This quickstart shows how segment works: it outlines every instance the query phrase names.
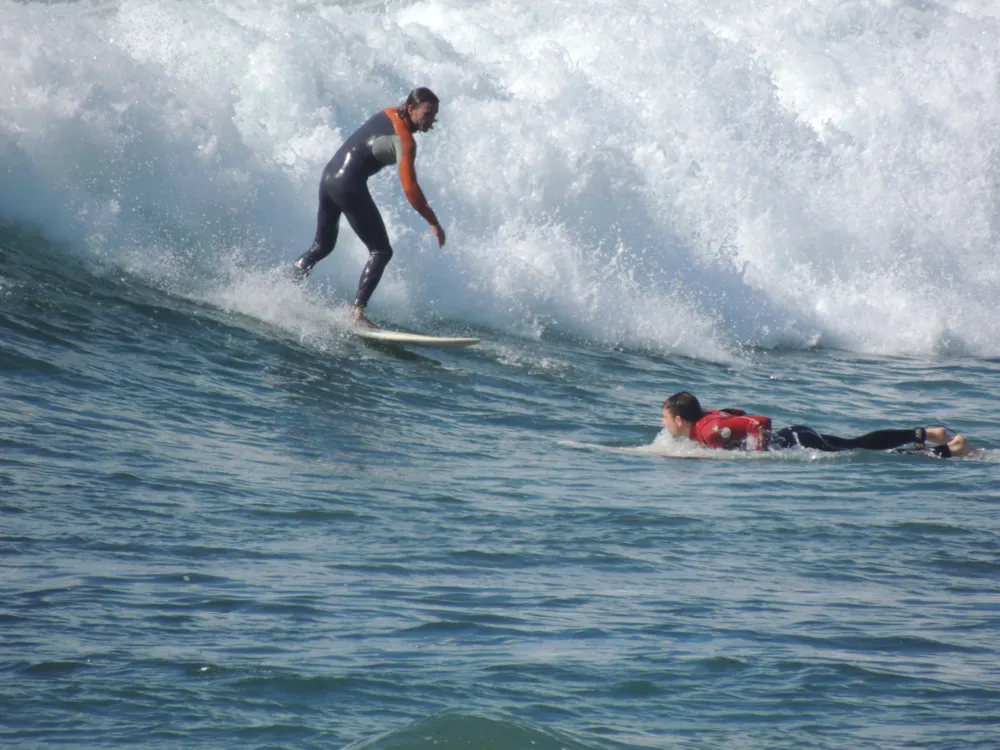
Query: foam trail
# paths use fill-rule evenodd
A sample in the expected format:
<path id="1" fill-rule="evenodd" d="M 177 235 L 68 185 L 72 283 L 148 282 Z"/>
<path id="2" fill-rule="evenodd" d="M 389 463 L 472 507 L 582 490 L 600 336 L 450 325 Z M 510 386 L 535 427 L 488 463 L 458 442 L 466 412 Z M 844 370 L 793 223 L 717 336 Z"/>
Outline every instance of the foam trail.
<path id="1" fill-rule="evenodd" d="M 554 329 L 602 342 L 728 360 L 744 345 L 809 347 L 819 342 L 864 352 L 999 354 L 1000 336 L 991 307 L 1000 290 L 995 250 L 998 225 L 1000 13 L 986 0 L 944 4 L 864 0 L 756 3 L 635 0 L 628 8 L 601 0 L 565 0 L 540 7 L 525 0 L 315 4 L 215 0 L 194 4 L 152 0 L 51 5 L 0 0 L 0 90 L 12 92 L 0 107 L 0 205 L 80 248 L 184 293 L 215 294 L 232 306 L 229 267 L 237 260 L 252 278 L 297 256 L 311 241 L 318 174 L 338 143 L 375 109 L 396 102 L 414 84 L 434 87 L 444 104 L 437 129 L 419 139 L 421 182 L 449 232 L 449 243 L 439 252 L 422 221 L 406 206 L 394 176 L 379 176 L 372 185 L 398 252 L 373 303 L 395 320 L 436 314 L 514 331 Z M 343 299 L 351 297 L 365 252 L 348 230 L 336 252 L 316 272 Z M 253 290 L 241 293 L 244 312 L 276 302 L 268 281 L 256 303 Z"/>

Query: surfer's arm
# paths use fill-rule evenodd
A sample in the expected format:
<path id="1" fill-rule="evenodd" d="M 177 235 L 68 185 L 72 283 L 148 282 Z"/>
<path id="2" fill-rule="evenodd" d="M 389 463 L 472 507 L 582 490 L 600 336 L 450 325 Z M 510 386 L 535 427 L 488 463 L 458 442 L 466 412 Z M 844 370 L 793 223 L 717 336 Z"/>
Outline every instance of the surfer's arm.
<path id="1" fill-rule="evenodd" d="M 416 144 L 412 136 L 409 132 L 397 127 L 397 133 L 400 137 L 399 175 L 404 192 L 410 204 L 428 223 L 432 228 L 437 238 L 439 246 L 443 246 L 445 239 L 444 231 L 436 215 L 429 205 L 417 180 L 415 165 L 416 153 Z"/>
<path id="2" fill-rule="evenodd" d="M 409 128 L 394 108 L 386 108 L 385 112 L 393 123 L 394 132 L 399 139 L 399 147 L 398 164 L 399 174 L 404 193 L 412 207 L 429 223 L 437 238 L 439 246 L 443 246 L 445 241 L 445 234 L 436 215 L 429 205 L 417 180 L 415 165 L 416 155 L 416 143 Z"/>
<path id="3" fill-rule="evenodd" d="M 411 136 L 401 140 L 401 153 L 399 161 L 399 174 L 404 192 L 411 206 L 432 226 L 438 225 L 439 221 L 429 205 L 417 180 L 415 166 L 416 145 Z"/>
<path id="4" fill-rule="evenodd" d="M 746 450 L 763 451 L 768 450 L 770 441 L 771 429 L 771 419 L 766 417 L 752 416 L 739 417 L 747 422 L 746 428 L 747 434 L 745 441 Z"/>
<path id="5" fill-rule="evenodd" d="M 399 173 L 404 192 L 410 204 L 430 225 L 438 241 L 439 246 L 443 246 L 445 242 L 445 234 L 436 215 L 429 205 L 417 181 L 415 166 L 416 145 L 412 136 L 401 140 L 401 157 L 399 161 Z"/>

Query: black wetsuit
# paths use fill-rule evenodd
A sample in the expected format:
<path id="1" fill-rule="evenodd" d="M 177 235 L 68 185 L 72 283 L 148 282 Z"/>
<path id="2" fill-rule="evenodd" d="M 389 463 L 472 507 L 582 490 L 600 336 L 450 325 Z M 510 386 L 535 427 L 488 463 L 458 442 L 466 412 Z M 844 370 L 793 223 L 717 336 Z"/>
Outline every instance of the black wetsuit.
<path id="1" fill-rule="evenodd" d="M 295 267 L 302 276 L 306 275 L 316 263 L 331 253 L 337 240 L 340 216 L 345 216 L 352 229 L 369 250 L 370 255 L 361 275 L 354 305 L 362 308 L 366 306 L 393 254 L 384 222 L 368 190 L 367 180 L 383 168 L 399 160 L 401 176 L 407 196 L 418 211 L 425 215 L 424 207 L 433 216 L 416 182 L 413 167 L 415 147 L 411 133 L 393 108 L 376 113 L 344 142 L 324 169 L 320 183 L 316 236 L 310 249 L 297 260 Z"/>
<path id="2" fill-rule="evenodd" d="M 887 450 L 896 449 L 915 442 L 915 429 L 889 429 L 870 432 L 855 438 L 844 438 L 833 435 L 819 433 L 809 427 L 801 425 L 781 428 L 772 433 L 770 443 L 772 448 L 783 448 L 800 447 L 829 452 L 835 452 L 858 449 L 877 450 Z M 951 453 L 947 445 L 938 445 L 926 451 L 942 457 L 949 457 Z"/>

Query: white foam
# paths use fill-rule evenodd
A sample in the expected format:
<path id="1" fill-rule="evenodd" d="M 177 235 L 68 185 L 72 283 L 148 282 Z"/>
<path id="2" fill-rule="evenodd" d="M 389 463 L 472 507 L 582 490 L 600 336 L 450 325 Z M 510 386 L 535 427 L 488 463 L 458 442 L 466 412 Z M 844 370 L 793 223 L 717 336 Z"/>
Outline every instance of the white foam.
<path id="1" fill-rule="evenodd" d="M 438 251 L 423 221 L 406 205 L 396 178 L 387 172 L 371 182 L 397 253 L 372 305 L 393 318 L 432 313 L 512 331 L 550 328 L 600 342 L 733 361 L 743 345 L 804 347 L 823 343 L 871 353 L 1000 353 L 1000 333 L 992 307 L 1000 293 L 995 251 L 1000 220 L 1000 96 L 993 52 L 1000 41 L 1000 15 L 992 2 L 887 5 L 873 0 L 747 3 L 734 0 L 617 3 L 589 0 L 540 6 L 523 0 L 431 0 L 401 4 L 127 0 L 114 5 L 0 2 L 0 89 L 11 92 L 0 106 L 0 205 L 89 253 L 150 270 L 167 266 L 179 287 L 216 288 L 232 258 L 246 259 L 248 269 L 288 264 L 311 242 L 319 171 L 342 139 L 376 109 L 397 102 L 413 85 L 430 85 L 444 100 L 436 131 L 418 138 L 420 181 L 448 231 L 448 245 Z M 351 296 L 366 252 L 345 224 L 337 251 L 314 272 L 339 299 Z M 219 296 L 267 294 L 268 286 L 251 272 Z"/>
<path id="2" fill-rule="evenodd" d="M 829 461 L 845 458 L 849 453 L 824 452 L 804 449 L 773 451 L 725 450 L 709 448 L 684 438 L 674 438 L 665 431 L 661 431 L 650 444 L 635 446 L 606 446 L 601 444 L 562 440 L 560 444 L 572 447 L 614 453 L 672 458 L 725 461 L 780 461 L 811 462 L 821 460 Z"/>

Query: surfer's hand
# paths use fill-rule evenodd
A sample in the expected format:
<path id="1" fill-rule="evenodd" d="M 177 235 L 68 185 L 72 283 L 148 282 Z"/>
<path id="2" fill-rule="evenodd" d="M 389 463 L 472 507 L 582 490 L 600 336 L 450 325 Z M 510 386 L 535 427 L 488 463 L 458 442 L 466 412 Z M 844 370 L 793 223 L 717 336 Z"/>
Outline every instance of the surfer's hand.
<path id="1" fill-rule="evenodd" d="M 437 240 L 439 247 L 443 247 L 445 243 L 445 232 L 439 223 L 431 226 L 431 228 Z"/>

